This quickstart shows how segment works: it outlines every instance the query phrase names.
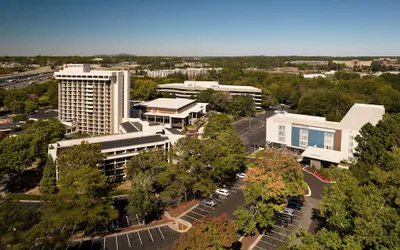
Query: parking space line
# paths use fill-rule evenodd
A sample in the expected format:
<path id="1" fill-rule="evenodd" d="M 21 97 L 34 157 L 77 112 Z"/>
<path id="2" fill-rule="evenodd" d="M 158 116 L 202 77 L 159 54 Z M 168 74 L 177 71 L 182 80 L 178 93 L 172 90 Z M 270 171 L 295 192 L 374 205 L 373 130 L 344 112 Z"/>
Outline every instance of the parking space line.
<path id="1" fill-rule="evenodd" d="M 274 225 L 273 226 L 273 227 L 280 228 L 284 230 L 290 231 L 291 232 L 295 232 L 286 228 L 278 227 Z"/>
<path id="2" fill-rule="evenodd" d="M 82 243 L 82 239 L 79 244 L 78 250 L 79 248 L 80 250 Z"/>
<path id="3" fill-rule="evenodd" d="M 71 242 L 72 241 L 69 241 L 65 250 L 67 250 L 68 249 Z M 33 246 L 32 247 L 33 249 Z"/>
<path id="4" fill-rule="evenodd" d="M 254 247 L 262 250 L 268 250 L 260 247 L 259 247 L 257 245 Z"/>
<path id="5" fill-rule="evenodd" d="M 137 221 L 140 226 L 141 223 L 140 222 L 137 214 L 135 214 L 136 216 Z"/>
<path id="6" fill-rule="evenodd" d="M 277 246 L 271 243 L 264 241 L 260 239 L 259 241 L 266 244 L 270 245 L 274 247 L 278 247 Z"/>
<path id="7" fill-rule="evenodd" d="M 148 232 L 151 238 L 152 242 L 154 242 L 154 240 L 151 233 L 149 229 L 148 228 Z"/>
<path id="8" fill-rule="evenodd" d="M 191 209 L 190 213 L 193 213 L 201 216 L 204 217 L 205 215 L 195 212 L 192 210 Z"/>
<path id="9" fill-rule="evenodd" d="M 129 247 L 131 247 L 130 241 L 127 233 L 126 235 L 128 242 Z"/>
<path id="10" fill-rule="evenodd" d="M 159 226 L 158 229 L 163 239 L 165 239 L 163 234 Z"/>
<path id="11" fill-rule="evenodd" d="M 224 201 L 217 198 L 213 198 L 216 200 L 222 203 L 224 202 Z M 220 198 L 220 197 L 219 196 L 219 198 Z"/>
<path id="12" fill-rule="evenodd" d="M 193 217 L 186 214 L 183 216 L 181 217 L 184 217 L 185 216 L 195 220 L 199 220 L 198 219 Z"/>
<path id="13" fill-rule="evenodd" d="M 73 235 L 74 232 L 76 227 L 76 223 L 73 228 L 70 236 Z"/>
<path id="14" fill-rule="evenodd" d="M 194 208 L 197 209 L 201 211 L 203 211 L 207 213 L 211 213 L 209 211 L 202 209 L 198 207 Z"/>
<path id="15" fill-rule="evenodd" d="M 118 243 L 117 236 L 115 236 L 116 245 L 116 249 L 119 250 Z"/>
<path id="16" fill-rule="evenodd" d="M 91 243 L 91 249 L 93 249 L 94 239 L 93 239 Z"/>
<path id="17" fill-rule="evenodd" d="M 139 238 L 141 245 L 143 245 L 143 243 L 139 233 L 139 231 L 137 231 L 137 234 Z"/>
<path id="18" fill-rule="evenodd" d="M 280 232 L 279 232 L 272 230 L 270 231 L 280 235 L 284 236 L 288 238 L 289 236 Z"/>
<path id="19" fill-rule="evenodd" d="M 216 209 L 214 208 L 218 206 L 213 207 L 206 205 L 200 205 L 206 207 L 207 208 L 214 209 Z"/>
<path id="20" fill-rule="evenodd" d="M 264 236 L 272 239 L 277 240 L 281 242 L 286 243 L 285 241 L 279 239 L 268 235 L 264 235 Z"/>
<path id="21" fill-rule="evenodd" d="M 34 204 L 27 208 L 29 209 L 25 210 L 28 211 L 29 210 L 37 204 L 37 202 L 33 202 L 33 203 Z"/>
<path id="22" fill-rule="evenodd" d="M 106 240 L 104 236 L 103 240 L 104 238 L 103 246 L 104 244 L 104 249 L 106 249 Z"/>

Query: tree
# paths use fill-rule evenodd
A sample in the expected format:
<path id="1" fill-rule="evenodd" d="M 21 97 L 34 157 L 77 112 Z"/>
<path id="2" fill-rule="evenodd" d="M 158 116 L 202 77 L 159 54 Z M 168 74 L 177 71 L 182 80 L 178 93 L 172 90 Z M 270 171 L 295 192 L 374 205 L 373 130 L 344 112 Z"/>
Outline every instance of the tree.
<path id="1" fill-rule="evenodd" d="M 25 113 L 30 114 L 34 112 L 34 111 L 38 109 L 38 102 L 36 101 L 30 100 L 26 100 L 28 101 L 25 101 L 24 107 Z"/>
<path id="2" fill-rule="evenodd" d="M 112 206 L 112 201 L 107 197 L 109 188 L 108 178 L 98 170 L 97 164 L 104 159 L 99 144 L 89 144 L 84 142 L 80 145 L 75 145 L 62 152 L 57 160 L 58 174 L 57 186 L 60 191 L 55 195 L 45 197 L 47 208 L 44 212 L 50 216 L 43 221 L 44 225 L 51 224 L 53 228 L 57 228 L 65 224 L 85 224 L 87 232 L 91 230 L 97 225 L 104 225 L 118 217 L 118 213 Z"/>
<path id="3" fill-rule="evenodd" d="M 184 234 L 178 239 L 173 243 L 172 249 L 182 250 L 197 249 L 231 249 L 233 244 L 238 241 L 237 232 L 237 225 L 234 221 L 230 220 L 226 214 L 223 214 L 218 217 L 210 218 L 212 219 L 204 218 L 195 222 L 192 229 L 187 233 Z"/>
<path id="4" fill-rule="evenodd" d="M 255 111 L 255 107 L 254 102 L 252 96 L 248 95 L 245 96 L 241 95 L 236 95 L 238 96 L 234 96 L 230 109 L 230 113 L 236 117 L 250 117 L 254 115 Z"/>
<path id="5" fill-rule="evenodd" d="M 81 145 L 75 145 L 68 148 L 69 149 L 61 153 L 57 159 L 57 163 L 59 175 L 59 178 L 64 175 L 65 172 L 67 174 L 77 169 L 78 166 L 87 166 L 91 168 L 97 168 L 97 163 L 103 161 L 104 156 L 101 152 L 101 146 L 98 144 L 89 144 L 88 142 L 82 141 Z M 74 182 L 73 178 L 72 180 L 67 181 L 70 182 Z"/>
<path id="6" fill-rule="evenodd" d="M 153 176 L 157 174 L 162 170 L 165 163 L 164 158 L 165 160 L 164 152 L 161 150 L 155 150 L 153 151 L 146 151 L 132 157 L 129 161 L 126 166 L 126 170 L 128 178 L 131 179 L 131 178 L 139 173 L 150 172 Z"/>
<path id="7" fill-rule="evenodd" d="M 56 183 L 56 170 L 55 163 L 52 158 L 51 156 L 48 156 L 46 163 L 44 167 L 43 174 L 42 178 L 40 182 L 40 189 L 43 193 L 52 194 L 56 193 L 57 192 Z"/>
<path id="8" fill-rule="evenodd" d="M 133 83 L 131 87 L 131 99 L 148 101 L 149 100 L 153 99 L 156 97 L 158 84 L 155 82 L 151 80 L 136 79 Z"/>
<path id="9" fill-rule="evenodd" d="M 215 137 L 218 133 L 229 130 L 234 130 L 231 119 L 228 115 L 224 114 L 210 113 L 208 117 L 208 121 L 206 126 L 204 130 L 203 137 Z"/>
<path id="10" fill-rule="evenodd" d="M 354 154 L 359 161 L 349 169 L 361 180 L 365 182 L 369 181 L 371 177 L 371 173 L 369 171 L 376 167 L 383 170 L 388 170 L 384 169 L 390 165 L 388 163 L 390 159 L 389 155 L 393 147 L 400 146 L 400 132 L 396 129 L 400 124 L 400 115 L 396 114 L 387 114 L 374 126 L 368 123 L 363 126 L 360 131 L 360 135 L 355 138 L 357 142 L 357 146 Z"/>
<path id="11" fill-rule="evenodd" d="M 11 101 L 10 108 L 14 114 L 20 114 L 24 112 L 25 104 L 23 102 L 19 101 L 16 101 L 16 100 L 12 102 Z"/>
<path id="12" fill-rule="evenodd" d="M 160 203 L 159 199 L 155 195 L 155 191 L 153 187 L 155 182 L 154 177 L 147 173 L 140 172 L 132 176 L 132 187 L 130 191 L 129 197 L 129 201 L 128 210 L 134 213 L 142 218 L 149 218 L 149 216 L 157 216 L 158 218 L 159 213 Z"/>
<path id="13" fill-rule="evenodd" d="M 7 135 L 5 132 L 1 131 L 0 132 L 0 143 L 5 137 L 6 139 Z"/>
<path id="14" fill-rule="evenodd" d="M 26 209 L 20 206 L 14 201 L 10 198 L 6 196 L 0 195 L 0 249 L 27 249 L 31 246 L 33 241 L 31 241 L 26 237 L 29 232 L 34 225 L 39 222 L 39 214 L 35 211 Z"/>
<path id="15" fill-rule="evenodd" d="M 165 189 L 161 192 L 161 196 L 176 200 L 179 204 L 182 200 L 187 201 L 190 194 L 197 195 L 206 194 L 210 194 L 215 190 L 215 186 L 210 177 L 211 166 L 206 162 L 207 155 L 203 154 L 204 144 L 197 139 L 192 139 L 185 137 L 178 140 L 175 144 L 170 154 L 171 164 L 165 168 L 165 170 L 158 175 L 158 179 L 157 182 Z"/>
<path id="16" fill-rule="evenodd" d="M 255 229 L 262 231 L 266 230 L 274 223 L 272 219 L 274 212 L 282 209 L 286 202 L 287 198 L 294 197 L 304 196 L 306 187 L 303 177 L 301 165 L 287 152 L 276 149 L 270 149 L 265 152 L 264 158 L 254 167 L 248 170 L 245 180 L 246 184 L 244 192 L 246 202 L 244 206 L 240 207 L 235 211 L 240 229 L 244 232 L 248 232 L 253 233 Z"/>

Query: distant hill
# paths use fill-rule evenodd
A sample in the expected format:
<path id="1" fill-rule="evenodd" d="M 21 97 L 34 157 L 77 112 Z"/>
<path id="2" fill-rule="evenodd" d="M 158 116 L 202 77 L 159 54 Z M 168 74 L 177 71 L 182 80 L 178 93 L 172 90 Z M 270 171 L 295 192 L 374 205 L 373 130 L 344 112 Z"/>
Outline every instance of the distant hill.
<path id="1" fill-rule="evenodd" d="M 110 55 L 104 54 L 92 55 L 95 57 L 107 57 L 114 56 L 119 57 L 117 56 L 124 57 L 131 57 L 136 56 L 136 55 L 124 53 L 119 53 L 117 54 L 112 54 Z"/>

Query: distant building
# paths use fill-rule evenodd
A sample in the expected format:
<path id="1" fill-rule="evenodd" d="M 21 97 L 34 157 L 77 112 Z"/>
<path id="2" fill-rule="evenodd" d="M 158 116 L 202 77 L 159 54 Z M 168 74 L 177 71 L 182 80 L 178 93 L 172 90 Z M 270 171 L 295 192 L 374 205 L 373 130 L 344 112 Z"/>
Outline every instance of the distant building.
<path id="1" fill-rule="evenodd" d="M 221 68 L 187 68 L 185 69 L 181 69 L 161 70 L 145 70 L 146 73 L 148 77 L 157 78 L 165 78 L 169 75 L 177 73 L 188 75 L 189 78 L 193 78 L 199 76 L 207 74 L 210 71 L 220 71 L 223 69 Z"/>
<path id="2" fill-rule="evenodd" d="M 104 136 L 83 138 L 59 141 L 48 145 L 48 152 L 55 161 L 61 152 L 72 146 L 81 144 L 83 142 L 87 142 L 91 144 L 99 144 L 101 147 L 101 152 L 105 155 L 105 159 L 99 164 L 99 168 L 104 174 L 113 178 L 113 181 L 121 181 L 126 179 L 126 164 L 133 156 L 145 151 L 152 150 L 161 150 L 166 153 L 170 150 L 172 145 L 180 138 L 184 137 L 184 135 L 172 132 L 166 129 L 161 129 L 157 134 L 150 132 L 141 132 Z M 57 171 L 56 176 L 59 177 Z"/>
<path id="3" fill-rule="evenodd" d="M 344 64 L 347 68 L 362 67 L 370 67 L 372 63 L 372 60 L 365 61 L 361 61 L 356 59 L 352 60 L 334 60 L 333 63 L 336 64 Z"/>
<path id="4" fill-rule="evenodd" d="M 130 76 L 129 71 L 91 71 L 89 65 L 85 64 L 65 64 L 64 69 L 54 73 L 55 80 L 58 80 L 58 102 L 59 118 L 62 123 L 68 126 L 67 132 L 72 133 L 78 131 L 92 135 L 103 134 L 113 134 L 118 133 L 119 126 L 123 118 L 129 118 L 130 84 Z"/>
<path id="5" fill-rule="evenodd" d="M 174 99 L 170 98 L 160 98 L 148 102 L 137 105 L 135 107 L 143 110 L 142 118 L 147 121 L 162 124 L 172 128 L 176 128 L 183 129 L 184 127 L 194 123 L 198 119 L 202 117 L 206 112 L 207 103 L 199 103 L 195 100 L 189 99 L 184 99 L 178 98 Z"/>
<path id="6" fill-rule="evenodd" d="M 302 65 L 302 64 L 314 66 L 314 65 L 317 66 L 326 66 L 328 65 L 328 61 L 316 61 L 300 60 L 296 60 L 294 61 L 289 61 L 285 62 L 288 63 L 296 65 Z"/>
<path id="7" fill-rule="evenodd" d="M 340 122 L 336 122 L 326 121 L 326 117 L 322 117 L 285 113 L 279 113 L 266 119 L 266 145 L 271 146 L 284 147 L 297 152 L 302 153 L 303 158 L 310 160 L 310 164 L 318 167 L 322 164 L 339 164 L 342 160 L 349 161 L 354 161 L 354 150 L 357 145 L 355 137 L 360 134 L 361 127 L 368 123 L 375 125 L 381 120 L 385 112 L 384 106 L 378 105 L 361 104 L 355 103 Z"/>
<path id="8" fill-rule="evenodd" d="M 317 78 L 319 77 L 326 78 L 326 75 L 322 74 L 304 74 L 303 77 L 308 79 Z"/>
<path id="9" fill-rule="evenodd" d="M 261 97 L 262 93 L 261 89 L 250 86 L 223 85 L 221 85 L 215 81 L 186 81 L 182 83 L 160 84 L 157 91 L 162 92 L 166 92 L 170 94 L 174 94 L 176 97 L 183 98 L 190 98 L 196 95 L 200 92 L 208 89 L 212 89 L 218 91 L 226 92 L 233 96 L 234 95 L 249 95 L 253 98 L 256 109 L 259 110 L 261 109 Z"/>

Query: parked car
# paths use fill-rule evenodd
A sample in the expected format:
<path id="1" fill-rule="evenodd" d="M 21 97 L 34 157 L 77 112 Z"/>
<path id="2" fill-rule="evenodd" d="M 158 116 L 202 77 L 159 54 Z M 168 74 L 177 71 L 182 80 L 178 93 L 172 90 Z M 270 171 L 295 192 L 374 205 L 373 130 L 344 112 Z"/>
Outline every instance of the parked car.
<path id="1" fill-rule="evenodd" d="M 229 194 L 229 191 L 227 189 L 219 188 L 221 189 L 217 189 L 215 193 L 219 195 L 226 196 L 230 195 Z"/>
<path id="2" fill-rule="evenodd" d="M 271 218 L 275 221 L 276 225 L 277 225 L 283 228 L 283 227 L 287 227 L 289 223 L 288 222 L 288 221 L 280 217 L 275 216 Z"/>
<path id="3" fill-rule="evenodd" d="M 284 209 L 280 211 L 280 213 L 287 214 L 291 216 L 294 216 L 294 209 L 286 207 Z"/>
<path id="4" fill-rule="evenodd" d="M 204 200 L 203 199 L 202 204 L 212 207 L 213 207 L 217 205 L 216 201 L 210 198 L 208 198 Z"/>
<path id="5" fill-rule="evenodd" d="M 290 198 L 288 201 L 288 203 L 295 202 L 293 203 L 297 203 L 302 206 L 303 206 L 304 202 L 305 201 L 301 199 L 296 197 L 297 198 Z"/>
<path id="6" fill-rule="evenodd" d="M 246 176 L 245 173 L 237 173 L 236 176 L 238 178 L 244 178 Z"/>
<path id="7" fill-rule="evenodd" d="M 290 202 L 287 204 L 287 208 L 292 209 L 300 210 L 301 209 L 301 205 L 299 203 L 295 202 Z"/>
<path id="8" fill-rule="evenodd" d="M 293 222 L 293 216 L 289 214 L 280 212 L 276 212 L 278 213 L 275 213 L 275 217 L 279 218 L 288 222 L 289 223 Z"/>

